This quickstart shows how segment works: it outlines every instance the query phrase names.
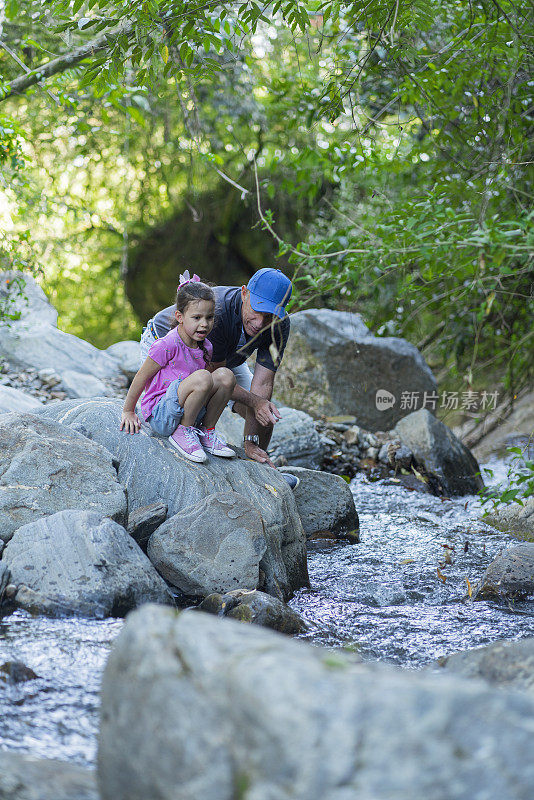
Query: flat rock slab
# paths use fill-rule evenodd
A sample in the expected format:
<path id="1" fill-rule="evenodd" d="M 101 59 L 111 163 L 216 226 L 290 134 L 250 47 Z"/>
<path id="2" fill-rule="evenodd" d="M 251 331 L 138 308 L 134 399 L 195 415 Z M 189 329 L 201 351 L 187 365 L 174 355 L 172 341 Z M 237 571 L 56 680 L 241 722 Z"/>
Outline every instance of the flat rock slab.
<path id="1" fill-rule="evenodd" d="M 261 591 L 253 591 L 235 590 L 223 595 L 216 593 L 212 594 L 205 598 L 198 608 L 203 611 L 247 623 L 263 626 L 289 635 L 302 634 L 307 630 L 308 626 L 304 619 L 296 612 L 283 602 Z"/>
<path id="2" fill-rule="evenodd" d="M 69 398 L 82 398 L 111 395 L 111 390 L 107 388 L 103 381 L 93 375 L 82 373 L 76 370 L 64 370 L 61 374 L 61 387 L 65 392 Z"/>
<path id="3" fill-rule="evenodd" d="M 502 598 L 522 598 L 534 594 L 534 543 L 525 542 L 510 547 L 502 551 L 496 557 L 487 568 L 480 582 L 475 588 L 474 595 L 476 599 L 484 599 L 489 597 Z"/>
<path id="4" fill-rule="evenodd" d="M 153 436 L 145 424 L 139 434 L 127 434 L 119 429 L 122 401 L 102 398 L 95 400 L 77 401 L 71 400 L 47 406 L 39 411 L 40 418 L 54 419 L 105 446 L 119 463 L 118 477 L 128 494 L 129 512 L 160 501 L 166 503 L 169 517 L 215 493 L 233 491 L 245 497 L 261 513 L 268 550 L 262 560 L 269 593 L 286 600 L 297 589 L 308 584 L 305 536 L 292 492 L 278 471 L 259 463 L 239 458 L 225 459 L 212 456 L 203 464 L 194 464 L 182 456 L 164 439 Z"/>
<path id="5" fill-rule="evenodd" d="M 78 432 L 42 416 L 10 413 L 0 416 L 0 538 L 6 543 L 19 527 L 47 515 L 69 508 L 76 508 L 96 511 L 121 523 L 125 522 L 127 510 L 126 494 L 118 479 L 112 456 L 102 445 L 89 441 Z"/>
<path id="6" fill-rule="evenodd" d="M 472 454 L 456 437 L 449 428 L 426 409 L 422 409 L 408 415 L 397 423 L 394 432 L 405 446 L 411 450 L 417 464 L 421 467 L 428 479 L 431 490 L 436 494 L 444 494 L 448 496 L 475 494 L 484 488 L 478 463 Z"/>
<path id="7" fill-rule="evenodd" d="M 0 751 L 0 800 L 100 800 L 94 771 L 62 761 L 35 758 L 10 751 Z"/>
<path id="8" fill-rule="evenodd" d="M 432 666 L 441 668 L 466 677 L 482 679 L 493 685 L 505 688 L 513 688 L 534 694 L 534 636 L 525 639 L 509 641 L 504 640 L 495 642 L 489 645 L 455 653 L 441 658 Z"/>
<path id="9" fill-rule="evenodd" d="M 353 543 L 359 542 L 359 521 L 352 493 L 346 481 L 340 476 L 325 472 L 297 467 L 285 467 L 281 469 L 298 477 L 300 482 L 294 491 L 294 495 L 300 517 L 307 539 L 322 538 L 341 539 Z"/>
<path id="10" fill-rule="evenodd" d="M 0 355 L 5 356 L 10 362 L 37 370 L 50 369 L 61 375 L 68 370 L 79 371 L 83 369 L 85 373 L 101 378 L 116 378 L 122 375 L 118 362 L 106 353 L 99 350 L 89 343 L 71 334 L 66 333 L 49 324 L 33 321 L 27 324 L 22 321 L 6 326 L 0 326 Z"/>
<path id="11" fill-rule="evenodd" d="M 151 536 L 147 548 L 148 556 L 160 574 L 170 583 L 187 596 L 203 598 L 214 592 L 225 592 L 236 588 L 255 589 L 258 585 L 261 560 L 267 548 L 261 515 L 243 496 L 233 492 L 221 492 L 209 496 L 199 503 L 184 509 L 163 523 Z"/>
<path id="12" fill-rule="evenodd" d="M 192 611 L 179 613 L 147 605 L 129 616 L 108 659 L 103 679 L 98 774 L 102 800 L 234 800 L 239 797 L 266 800 L 427 800 L 464 800 L 469 797 L 490 800 L 527 800 L 534 796 L 534 761 L 532 757 L 534 699 L 525 693 L 502 691 L 451 674 L 433 675 L 401 670 L 384 664 L 359 664 L 348 654 L 311 646 L 257 626 L 248 626 Z"/>
<path id="13" fill-rule="evenodd" d="M 375 337 L 364 324 L 360 315 L 347 312 L 324 309 L 310 309 L 291 314 L 291 333 L 277 377 L 276 394 L 287 405 L 304 410 L 313 416 L 353 415 L 360 426 L 371 431 L 391 429 L 407 412 L 401 406 L 402 392 L 408 389 L 419 394 L 437 392 L 437 385 L 430 369 L 415 346 L 403 339 L 391 337 Z M 381 404 L 377 399 L 383 393 L 388 402 Z"/>
<path id="14" fill-rule="evenodd" d="M 11 582 L 18 588 L 13 602 L 29 611 L 57 616 L 76 615 L 92 617 L 121 616 L 142 603 L 152 602 L 173 604 L 173 599 L 165 583 L 136 543 L 120 525 L 93 512 L 74 510 L 66 510 L 21 527 L 15 533 L 4 551 L 2 560 L 11 572 Z"/>
<path id="15" fill-rule="evenodd" d="M 42 403 L 34 397 L 20 390 L 11 387 L 0 385 L 0 413 L 17 412 L 15 413 L 27 412 L 31 412 L 36 408 L 40 407 Z"/>

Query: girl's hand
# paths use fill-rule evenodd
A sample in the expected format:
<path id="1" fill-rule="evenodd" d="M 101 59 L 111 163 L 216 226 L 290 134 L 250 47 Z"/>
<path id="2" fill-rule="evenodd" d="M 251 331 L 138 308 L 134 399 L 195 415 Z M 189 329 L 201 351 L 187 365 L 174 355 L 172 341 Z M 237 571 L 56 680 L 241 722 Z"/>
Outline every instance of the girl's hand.
<path id="1" fill-rule="evenodd" d="M 124 430 L 124 432 L 133 434 L 139 432 L 141 425 L 141 423 L 137 415 L 134 411 L 124 411 L 123 409 L 121 417 L 120 430 Z"/>

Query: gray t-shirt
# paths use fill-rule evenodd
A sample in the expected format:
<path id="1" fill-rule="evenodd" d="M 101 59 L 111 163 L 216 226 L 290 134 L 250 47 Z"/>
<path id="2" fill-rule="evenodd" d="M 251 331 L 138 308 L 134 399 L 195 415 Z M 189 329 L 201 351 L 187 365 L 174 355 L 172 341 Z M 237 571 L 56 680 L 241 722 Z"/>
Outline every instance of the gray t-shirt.
<path id="1" fill-rule="evenodd" d="M 241 313 L 242 304 L 241 291 L 238 287 L 219 286 L 214 288 L 216 298 L 215 319 L 214 326 L 208 338 L 213 346 L 213 362 L 217 363 L 225 361 L 229 368 L 242 364 L 257 349 L 256 362 L 276 373 L 290 333 L 290 322 L 288 317 L 278 321 L 256 337 L 250 337 L 243 331 Z M 168 333 L 174 316 L 175 305 L 158 312 L 153 320 L 156 332 L 160 338 Z M 274 345 L 278 353 L 276 365 L 270 350 L 270 345 Z"/>

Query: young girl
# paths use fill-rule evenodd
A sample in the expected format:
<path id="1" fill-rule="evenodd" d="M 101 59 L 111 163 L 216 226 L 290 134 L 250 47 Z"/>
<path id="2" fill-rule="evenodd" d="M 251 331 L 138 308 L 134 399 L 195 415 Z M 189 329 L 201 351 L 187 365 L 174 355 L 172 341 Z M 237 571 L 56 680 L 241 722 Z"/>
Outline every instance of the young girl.
<path id="1" fill-rule="evenodd" d="M 141 424 L 135 412 L 135 406 L 144 388 L 145 393 L 141 403 L 141 414 L 157 434 L 168 437 L 172 445 L 189 460 L 203 463 L 207 458 L 205 450 L 217 456 L 232 457 L 236 455 L 215 432 L 215 426 L 234 389 L 236 380 L 231 370 L 224 367 L 210 371 L 210 361 L 213 349 L 207 338 L 214 324 L 215 301 L 214 291 L 195 275 L 191 279 L 187 271 L 180 279 L 176 300 L 175 320 L 169 333 L 155 342 L 133 380 L 124 403 L 120 427 L 128 433 L 138 433 Z"/>

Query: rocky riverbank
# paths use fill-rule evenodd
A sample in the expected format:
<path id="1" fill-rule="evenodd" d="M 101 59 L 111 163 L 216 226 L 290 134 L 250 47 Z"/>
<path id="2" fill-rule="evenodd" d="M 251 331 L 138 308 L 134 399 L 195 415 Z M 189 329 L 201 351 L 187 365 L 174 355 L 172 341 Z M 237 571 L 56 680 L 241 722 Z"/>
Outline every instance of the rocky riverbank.
<path id="1" fill-rule="evenodd" d="M 102 697 L 98 776 L 58 762 L 6 756 L 0 759 L 0 790 L 15 800 L 38 795 L 41 780 L 58 800 L 211 797 L 215 800 L 305 798 L 399 800 L 475 798 L 525 800 L 534 792 L 534 776 L 528 757 L 534 712 L 526 695 L 499 691 L 454 673 L 454 657 L 446 674 L 426 675 L 363 660 L 353 653 L 334 652 L 296 642 L 266 629 L 307 635 L 310 625 L 287 601 L 309 591 L 307 548 L 311 539 L 329 539 L 330 557 L 339 564 L 350 564 L 349 580 L 360 583 L 367 538 L 360 538 L 359 515 L 346 479 L 363 473 L 389 486 L 420 490 L 436 503 L 476 492 L 481 486 L 478 463 L 452 432 L 426 409 L 394 419 L 386 432 L 363 415 L 343 413 L 313 417 L 287 405 L 272 441 L 272 454 L 281 468 L 297 474 L 301 482 L 293 494 L 278 471 L 245 459 L 239 448 L 242 423 L 226 410 L 220 426 L 239 453 L 230 463 L 212 457 L 199 469 L 146 429 L 131 437 L 118 430 L 122 394 L 137 364 L 137 343 L 124 341 L 103 352 L 56 329 L 54 312 L 36 285 L 29 290 L 31 308 L 40 310 L 39 324 L 31 324 L 28 314 L 0 333 L 0 557 L 0 599 L 7 613 L 16 608 L 51 617 L 93 619 L 130 613 L 106 668 Z M 357 588 L 364 606 L 386 605 L 401 637 L 396 608 L 424 597 L 437 585 L 447 591 L 460 551 L 471 558 L 472 542 L 461 532 L 462 542 L 437 543 L 443 562 L 427 564 L 395 552 L 387 569 L 406 572 L 393 588 L 370 585 Z M 498 552 L 477 584 L 461 579 L 465 601 L 479 607 L 488 597 L 511 603 L 534 594 L 532 545 L 522 544 Z M 398 339 L 382 343 L 360 328 L 355 341 L 364 367 L 372 369 L 372 353 L 394 360 L 431 392 L 433 378 L 415 350 Z M 335 326 L 347 337 L 353 329 L 321 311 L 319 322 L 329 348 L 340 349 Z M 530 688 L 523 651 L 507 659 L 506 682 L 512 684 L 521 664 L 517 687 Z M 29 684 L 40 681 L 39 672 L 0 667 L 0 691 L 24 673 Z M 336 399 L 334 378 L 343 365 L 340 360 L 328 374 L 328 403 Z M 304 359 L 318 359 L 319 334 Z M 475 656 L 479 677 L 485 678 L 489 669 Z M 177 612 L 175 604 L 196 604 L 195 611 Z M 416 525 L 408 533 L 413 543 L 422 536 Z M 401 380 L 391 365 L 388 380 Z"/>

